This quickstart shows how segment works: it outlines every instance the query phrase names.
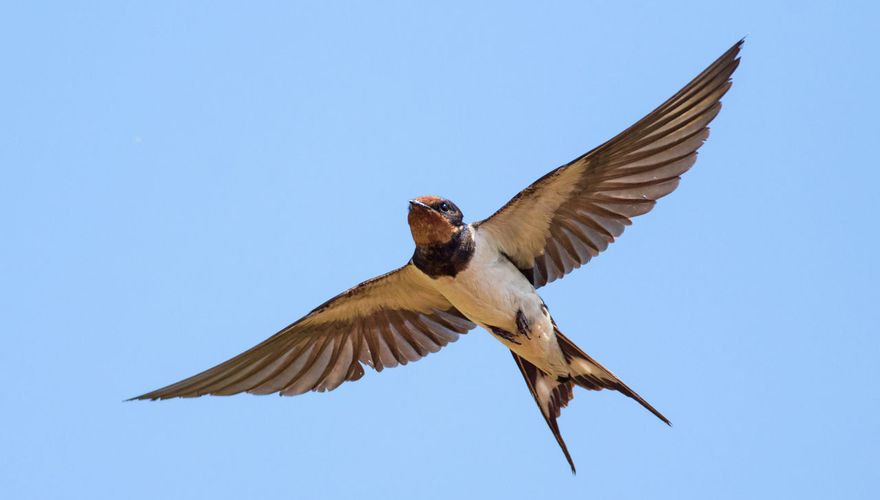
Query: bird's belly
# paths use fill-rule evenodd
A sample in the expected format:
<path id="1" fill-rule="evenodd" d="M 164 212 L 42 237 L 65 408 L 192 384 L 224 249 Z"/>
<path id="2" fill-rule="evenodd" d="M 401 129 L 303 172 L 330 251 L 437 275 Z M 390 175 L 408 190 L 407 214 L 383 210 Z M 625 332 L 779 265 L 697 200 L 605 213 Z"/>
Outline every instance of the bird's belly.
<path id="1" fill-rule="evenodd" d="M 491 264 L 482 266 L 470 266 L 453 278 L 445 277 L 439 279 L 438 288 L 455 307 L 471 320 L 484 326 L 490 325 L 502 328 L 514 327 L 517 311 L 524 308 L 531 309 L 540 308 L 540 299 L 531 285 L 520 272 L 512 266 L 508 270 L 502 265 Z"/>
<path id="2" fill-rule="evenodd" d="M 565 363 L 557 343 L 551 319 L 534 287 L 510 262 L 505 260 L 477 263 L 484 265 L 470 266 L 453 278 L 447 277 L 440 278 L 437 283 L 439 291 L 466 317 L 494 334 L 496 338 L 513 351 L 548 373 L 566 373 Z M 521 315 L 528 328 L 527 333 L 522 333 L 517 322 L 517 315 Z M 509 332 L 508 336 L 499 336 L 494 329 L 500 329 Z"/>

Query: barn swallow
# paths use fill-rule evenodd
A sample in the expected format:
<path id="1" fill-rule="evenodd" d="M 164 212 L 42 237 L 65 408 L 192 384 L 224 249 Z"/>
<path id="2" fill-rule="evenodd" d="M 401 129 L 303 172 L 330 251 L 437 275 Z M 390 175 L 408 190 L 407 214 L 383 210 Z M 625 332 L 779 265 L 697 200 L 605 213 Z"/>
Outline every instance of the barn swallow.
<path id="1" fill-rule="evenodd" d="M 708 137 L 708 125 L 717 115 L 738 63 L 742 39 L 666 102 L 611 140 L 541 177 L 487 219 L 468 224 L 453 201 L 430 195 L 409 201 L 408 222 L 416 248 L 410 261 L 403 267 L 364 282 L 331 299 L 255 347 L 197 375 L 133 399 L 160 399 L 241 393 L 295 395 L 310 391 L 331 391 L 344 382 L 362 378 L 365 364 L 377 371 L 414 361 L 438 350 L 478 325 L 509 349 L 533 397 L 573 472 L 576 468 L 558 428 L 557 418 L 573 397 L 575 386 L 590 390 L 613 389 L 633 399 L 665 423 L 670 421 L 604 366 L 576 346 L 559 328 L 536 290 L 587 263 L 619 237 L 633 217 L 650 212 L 658 199 L 674 191 L 682 175 L 695 163 L 697 151 Z"/>

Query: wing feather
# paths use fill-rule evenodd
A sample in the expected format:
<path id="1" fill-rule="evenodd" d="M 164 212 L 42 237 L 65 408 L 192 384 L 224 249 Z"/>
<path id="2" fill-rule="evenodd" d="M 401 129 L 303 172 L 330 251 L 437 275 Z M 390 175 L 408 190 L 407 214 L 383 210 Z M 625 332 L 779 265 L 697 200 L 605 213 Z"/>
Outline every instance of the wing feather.
<path id="1" fill-rule="evenodd" d="M 301 319 L 246 352 L 190 378 L 132 399 L 161 399 L 208 395 L 228 395 L 240 393 L 296 395 L 309 391 L 330 391 L 345 382 L 359 379 L 364 374 L 363 363 L 378 371 L 417 360 L 455 340 L 476 326 L 460 314 L 444 297 L 429 286 L 420 271 L 409 264 L 400 269 L 365 282 L 326 302 Z"/>
<path id="2" fill-rule="evenodd" d="M 709 136 L 708 126 L 721 109 L 721 99 L 731 86 L 731 76 L 739 64 L 740 41 L 732 47 L 671 98 L 623 132 L 592 151 L 549 173 L 518 194 L 488 219 L 475 223 L 474 228 L 486 235 L 538 287 L 557 279 L 586 263 L 603 251 L 622 234 L 632 218 L 649 212 L 657 200 L 671 193 L 678 185 L 680 178 L 696 161 L 697 151 Z"/>

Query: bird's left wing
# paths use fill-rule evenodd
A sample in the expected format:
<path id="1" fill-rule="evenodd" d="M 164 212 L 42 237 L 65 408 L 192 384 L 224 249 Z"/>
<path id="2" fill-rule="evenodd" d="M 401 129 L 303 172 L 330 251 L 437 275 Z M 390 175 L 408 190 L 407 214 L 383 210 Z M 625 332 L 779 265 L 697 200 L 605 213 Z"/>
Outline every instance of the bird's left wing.
<path id="1" fill-rule="evenodd" d="M 666 102 L 616 137 L 569 163 L 552 171 L 519 193 L 489 219 L 473 224 L 477 231 L 487 235 L 537 287 L 553 281 L 586 263 L 601 252 L 621 234 L 632 218 L 650 211 L 657 200 L 673 191 L 677 186 L 681 175 L 694 164 L 697 150 L 708 136 L 708 125 L 721 109 L 720 99 L 731 86 L 730 78 L 739 62 L 740 41 Z"/>
<path id="2" fill-rule="evenodd" d="M 364 373 L 362 362 L 377 370 L 417 360 L 455 340 L 476 326 L 464 317 L 440 294 L 427 285 L 426 279 L 411 263 L 399 269 L 362 283 L 331 299 L 302 318 L 246 352 L 201 373 L 171 385 L 131 399 L 159 399 L 242 393 L 295 395 L 310 391 L 325 391 L 334 389 L 345 381 L 359 379 Z"/>

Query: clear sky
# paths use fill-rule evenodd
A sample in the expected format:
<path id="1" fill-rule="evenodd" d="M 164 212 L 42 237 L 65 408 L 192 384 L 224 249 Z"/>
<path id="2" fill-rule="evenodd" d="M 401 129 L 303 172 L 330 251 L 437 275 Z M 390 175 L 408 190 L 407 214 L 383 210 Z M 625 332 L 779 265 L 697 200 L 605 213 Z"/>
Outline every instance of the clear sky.
<path id="1" fill-rule="evenodd" d="M 878 498 L 880 392 L 877 209 L 878 60 L 880 15 L 874 3 L 736 2 L 723 7 L 706 2 L 582 2 L 416 5 L 410 2 L 126 2 L 5 2 L 0 9 L 0 229 L 0 377 L 0 495 L 4 498 L 620 498 L 625 499 Z M 580 473 L 573 477 L 506 350 L 481 329 L 423 361 L 368 376 L 333 392 L 288 398 L 251 396 L 123 403 L 125 399 L 193 374 L 250 347 L 344 288 L 407 262 L 413 249 L 404 214 L 411 197 L 435 193 L 454 199 L 470 221 L 484 218 L 530 182 L 619 132 L 665 99 L 745 34 L 742 63 L 697 164 L 678 189 L 587 266 L 541 291 L 562 330 L 673 420 L 672 429 L 620 394 L 579 391 L 559 422 Z"/>

